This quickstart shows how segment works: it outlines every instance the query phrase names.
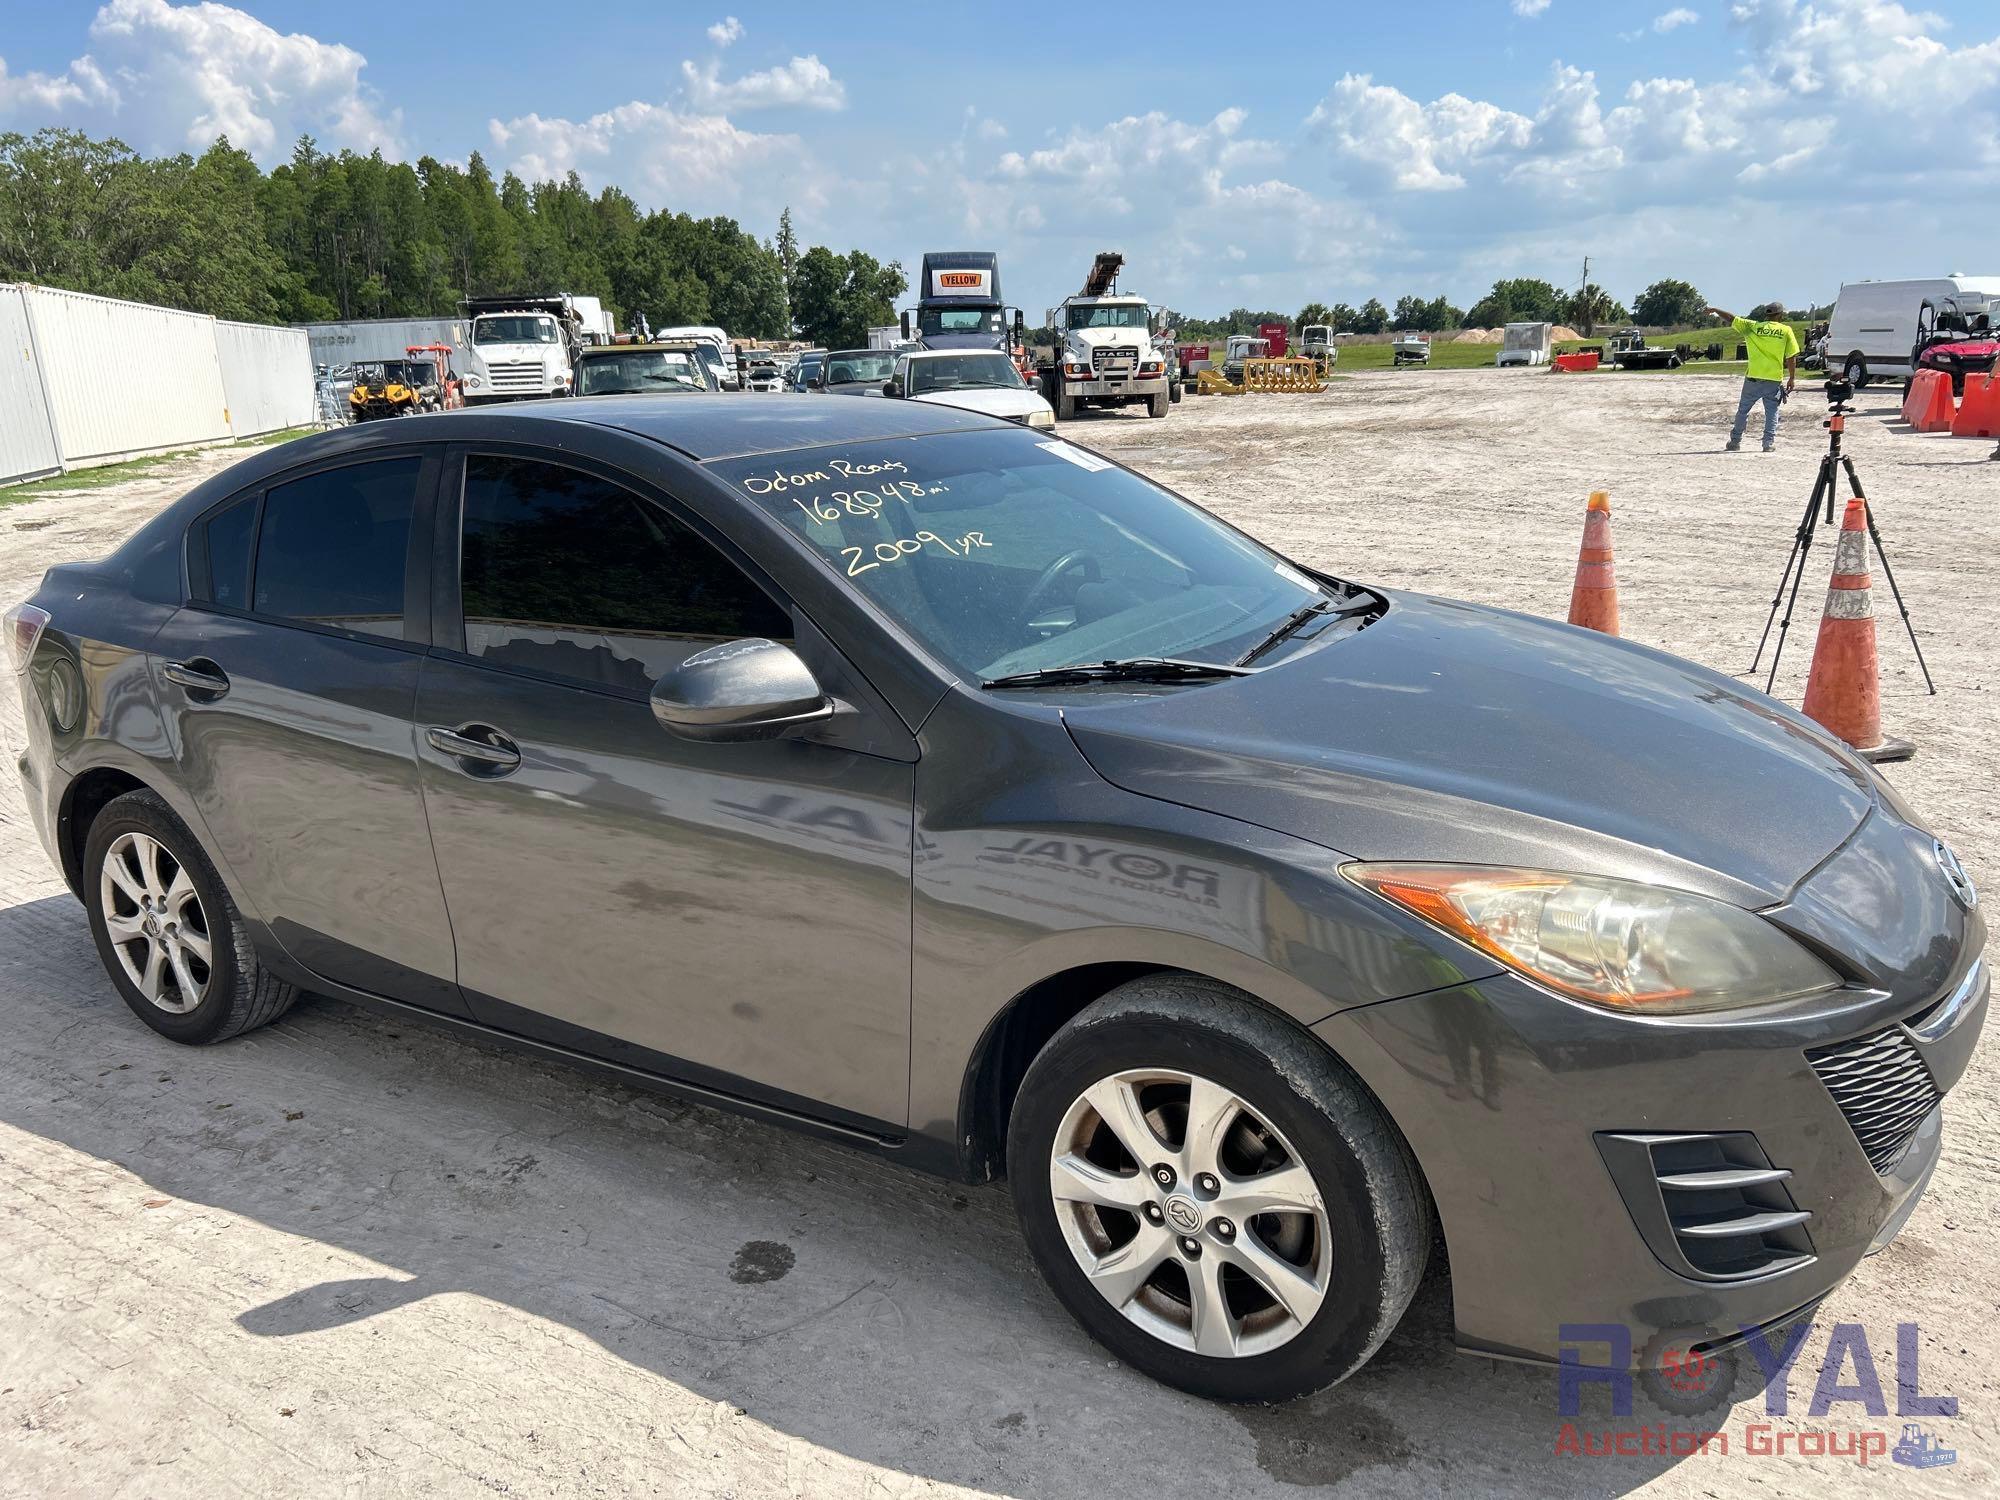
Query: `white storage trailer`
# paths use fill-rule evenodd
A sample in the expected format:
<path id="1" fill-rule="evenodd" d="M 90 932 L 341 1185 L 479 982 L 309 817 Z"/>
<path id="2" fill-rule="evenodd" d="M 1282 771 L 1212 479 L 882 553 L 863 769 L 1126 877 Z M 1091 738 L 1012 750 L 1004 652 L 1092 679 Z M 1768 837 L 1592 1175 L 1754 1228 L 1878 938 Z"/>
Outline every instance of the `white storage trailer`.
<path id="1" fill-rule="evenodd" d="M 1516 322 L 1505 325 L 1500 348 L 1496 356 L 1496 365 L 1502 367 L 1514 365 L 1530 366 L 1547 364 L 1551 357 L 1553 325 L 1547 322 Z"/>

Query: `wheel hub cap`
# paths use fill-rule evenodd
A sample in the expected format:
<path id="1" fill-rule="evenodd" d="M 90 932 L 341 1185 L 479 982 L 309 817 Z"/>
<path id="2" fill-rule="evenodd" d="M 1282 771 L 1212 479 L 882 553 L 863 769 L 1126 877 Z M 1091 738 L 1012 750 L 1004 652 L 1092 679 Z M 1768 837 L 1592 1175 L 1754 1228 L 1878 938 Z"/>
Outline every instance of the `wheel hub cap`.
<path id="1" fill-rule="evenodd" d="M 207 917 L 188 871 L 167 847 L 149 835 L 135 831 L 118 836 L 106 851 L 100 874 L 100 901 L 105 930 L 120 971 L 149 1003 L 174 1015 L 194 1010 L 207 995 L 212 979 L 212 945 Z"/>
<path id="2" fill-rule="evenodd" d="M 1210 1079 L 1171 1070 L 1145 1068 L 1102 1078 L 1074 1100 L 1057 1131 L 1049 1163 L 1050 1192 L 1065 1242 L 1089 1282 L 1126 1319 L 1171 1346 L 1218 1359 L 1260 1355 L 1285 1344 L 1312 1322 L 1329 1291 L 1334 1254 L 1325 1204 L 1308 1166 L 1285 1138 L 1249 1104 Z"/>

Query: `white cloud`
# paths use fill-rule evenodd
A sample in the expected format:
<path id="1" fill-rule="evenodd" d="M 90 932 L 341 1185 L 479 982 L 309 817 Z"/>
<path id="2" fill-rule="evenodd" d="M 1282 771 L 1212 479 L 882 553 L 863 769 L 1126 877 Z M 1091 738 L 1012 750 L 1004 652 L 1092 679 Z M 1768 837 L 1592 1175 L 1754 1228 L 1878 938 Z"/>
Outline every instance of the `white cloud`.
<path id="1" fill-rule="evenodd" d="M 634 100 L 580 121 L 530 114 L 505 121 L 489 120 L 489 135 L 512 171 L 529 180 L 560 179 L 573 169 L 594 185 L 617 182 L 644 200 L 674 208 L 690 207 L 687 197 L 702 194 L 704 203 L 748 204 L 754 200 L 764 169 L 797 161 L 802 145 L 797 135 L 747 132 L 722 116 L 679 111 L 667 105 Z"/>
<path id="2" fill-rule="evenodd" d="M 1423 105 L 1391 86 L 1375 84 L 1367 73 L 1343 76 L 1307 118 L 1308 130 L 1332 143 L 1336 154 L 1386 174 L 1396 188 L 1408 190 L 1450 190 L 1466 185 L 1462 172 L 1483 158 L 1526 146 L 1534 122 L 1497 106 L 1450 93 Z"/>
<path id="3" fill-rule="evenodd" d="M 743 24 L 733 15 L 707 27 L 706 33 L 710 40 L 719 47 L 726 47 L 740 39 L 744 32 Z"/>
<path id="4" fill-rule="evenodd" d="M 681 68 L 691 102 L 698 108 L 724 111 L 780 107 L 797 107 L 830 110 L 845 108 L 845 90 L 816 55 L 794 56 L 787 64 L 728 80 L 721 79 L 719 65 L 712 62 L 702 67 L 685 60 Z"/>
<path id="5" fill-rule="evenodd" d="M 1549 9 L 1552 0 L 1512 0 L 1512 9 L 1516 15 L 1527 18 L 1537 18 Z"/>
<path id="6" fill-rule="evenodd" d="M 366 59 L 354 49 L 299 33 L 281 33 L 239 9 L 218 3 L 175 5 L 165 0 L 110 0 L 96 12 L 88 32 L 92 49 L 56 78 L 34 73 L 9 78 L 0 66 L 0 116 L 28 117 L 28 124 L 63 123 L 122 136 L 139 149 L 204 149 L 219 134 L 266 161 L 284 152 L 299 133 L 313 131 L 337 145 L 397 153 L 400 113 L 384 110 L 361 78 Z"/>
<path id="7" fill-rule="evenodd" d="M 1682 27 L 1699 23 L 1700 17 L 1698 13 L 1685 7 L 1679 7 L 1656 16 L 1651 24 L 1651 30 L 1661 35 Z"/>

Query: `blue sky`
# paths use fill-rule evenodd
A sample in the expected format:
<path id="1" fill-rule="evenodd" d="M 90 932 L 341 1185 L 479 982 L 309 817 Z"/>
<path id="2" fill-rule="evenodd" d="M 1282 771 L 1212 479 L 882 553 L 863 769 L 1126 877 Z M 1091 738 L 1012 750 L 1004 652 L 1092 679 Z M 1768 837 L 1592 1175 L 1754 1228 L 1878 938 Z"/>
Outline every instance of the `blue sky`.
<path id="1" fill-rule="evenodd" d="M 477 148 L 495 168 L 621 184 L 645 205 L 732 215 L 763 236 L 789 203 L 802 238 L 914 263 L 925 248 L 997 248 L 1006 292 L 1034 316 L 1077 283 L 1095 249 L 1125 251 L 1128 287 L 1192 312 L 1442 292 L 1467 306 L 1499 275 L 1535 275 L 1569 286 L 1589 254 L 1593 277 L 1626 301 L 1653 278 L 1682 275 L 1724 305 L 1829 299 L 1842 279 L 2000 270 L 2000 4 L 1987 0 L 1643 0 L 1484 0 L 1267 6 L 1153 3 L 1072 32 L 1073 7 L 785 4 L 328 4 L 130 0 L 37 5 L 0 0 L 0 130 L 60 123 L 120 136 L 144 151 L 197 149 L 220 128 L 269 166 L 307 129 L 325 145 L 461 160 Z"/>

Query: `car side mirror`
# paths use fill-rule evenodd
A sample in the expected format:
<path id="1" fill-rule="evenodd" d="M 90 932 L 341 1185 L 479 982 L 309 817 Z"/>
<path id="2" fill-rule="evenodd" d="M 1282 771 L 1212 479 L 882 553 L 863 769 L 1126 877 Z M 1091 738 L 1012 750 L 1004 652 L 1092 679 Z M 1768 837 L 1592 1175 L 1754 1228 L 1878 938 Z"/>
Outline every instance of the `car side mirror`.
<path id="1" fill-rule="evenodd" d="M 883 396 L 894 397 L 899 396 L 900 392 L 894 379 L 883 382 L 882 390 Z"/>
<path id="2" fill-rule="evenodd" d="M 789 647 L 765 638 L 748 638 L 714 645 L 692 654 L 658 680 L 651 693 L 651 708 L 661 725 L 676 735 L 695 741 L 737 741 L 775 738 L 792 728 L 830 718 L 836 707 L 804 661 Z"/>

